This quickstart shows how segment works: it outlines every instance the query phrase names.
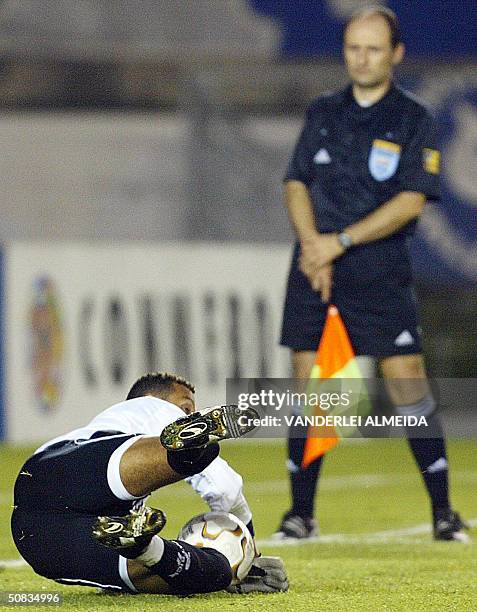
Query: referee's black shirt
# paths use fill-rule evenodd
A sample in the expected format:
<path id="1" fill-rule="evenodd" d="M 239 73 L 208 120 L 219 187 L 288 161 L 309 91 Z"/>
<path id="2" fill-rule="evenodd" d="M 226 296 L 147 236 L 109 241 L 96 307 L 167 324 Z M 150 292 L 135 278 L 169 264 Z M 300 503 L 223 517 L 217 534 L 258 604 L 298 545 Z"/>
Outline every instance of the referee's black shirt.
<path id="1" fill-rule="evenodd" d="M 439 200 L 439 154 L 436 143 L 436 131 L 432 117 L 426 107 L 410 94 L 393 85 L 384 97 L 370 107 L 361 107 L 354 98 L 351 86 L 342 91 L 318 97 L 309 107 L 305 124 L 296 146 L 284 180 L 298 180 L 308 186 L 313 203 L 315 218 L 320 232 L 340 232 L 347 226 L 361 219 L 385 202 L 402 191 L 422 192 L 429 200 Z M 397 282 L 410 280 L 411 272 L 405 237 L 412 234 L 416 224 L 414 220 L 390 237 L 351 249 L 335 263 L 335 283 L 341 276 L 346 281 L 387 277 L 391 271 Z"/>

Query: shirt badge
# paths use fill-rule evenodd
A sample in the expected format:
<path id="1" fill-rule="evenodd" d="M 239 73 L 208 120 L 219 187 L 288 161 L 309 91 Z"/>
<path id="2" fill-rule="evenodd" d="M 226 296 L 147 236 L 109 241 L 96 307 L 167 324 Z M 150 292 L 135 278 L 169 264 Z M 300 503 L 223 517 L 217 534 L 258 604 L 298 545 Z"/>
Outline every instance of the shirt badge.
<path id="1" fill-rule="evenodd" d="M 369 170 L 374 179 L 381 182 L 391 178 L 396 172 L 399 162 L 401 154 L 401 146 L 395 143 L 379 139 L 375 139 L 373 142 L 369 157 L 368 164 Z"/>
<path id="2" fill-rule="evenodd" d="M 427 148 L 423 148 L 423 165 L 425 171 L 431 174 L 439 174 L 440 166 L 440 153 L 438 150 Z"/>
<path id="3" fill-rule="evenodd" d="M 316 154 L 315 155 L 313 159 L 316 164 L 328 164 L 331 162 L 331 158 L 326 148 L 320 148 Z"/>

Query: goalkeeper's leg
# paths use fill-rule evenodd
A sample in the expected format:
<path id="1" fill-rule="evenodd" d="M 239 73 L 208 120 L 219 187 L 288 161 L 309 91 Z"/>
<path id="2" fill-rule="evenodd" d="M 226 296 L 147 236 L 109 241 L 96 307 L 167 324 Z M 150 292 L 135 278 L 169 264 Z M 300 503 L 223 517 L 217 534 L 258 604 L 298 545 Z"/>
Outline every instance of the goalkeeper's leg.
<path id="1" fill-rule="evenodd" d="M 240 437 L 256 427 L 251 423 L 259 416 L 253 409 L 241 410 L 235 405 L 209 407 L 179 419 L 165 427 L 160 437 L 137 437 L 129 440 L 113 457 L 108 468 L 108 475 L 117 485 L 118 491 L 123 491 L 124 499 L 142 497 L 161 487 L 186 477 L 202 472 L 219 454 L 219 447 L 217 441 Z"/>
<path id="2" fill-rule="evenodd" d="M 198 548 L 182 541 L 168 540 L 155 536 L 147 549 L 138 559 L 127 559 L 127 574 L 133 590 L 139 593 L 186 595 L 192 594 L 214 592 L 226 589 L 232 581 L 232 571 L 229 563 L 223 554 L 211 548 Z"/>
<path id="3" fill-rule="evenodd" d="M 125 516 L 99 517 L 92 529 L 92 535 L 98 542 L 115 551 L 127 560 L 127 575 L 126 580 L 130 582 L 130 589 L 137 592 L 187 594 L 211 592 L 227 588 L 232 580 L 232 570 L 226 557 L 219 552 L 208 548 L 197 548 L 183 541 L 164 539 L 157 535 L 164 527 L 166 519 L 162 511 L 144 506 L 140 511 L 131 511 Z"/>
<path id="4" fill-rule="evenodd" d="M 222 553 L 210 548 L 198 548 L 182 541 L 174 540 L 165 540 L 156 535 L 152 543 L 142 556 L 128 561 L 128 574 L 138 592 L 149 593 L 166 593 L 184 595 L 213 592 L 226 589 L 232 581 L 232 570 L 228 561 Z"/>

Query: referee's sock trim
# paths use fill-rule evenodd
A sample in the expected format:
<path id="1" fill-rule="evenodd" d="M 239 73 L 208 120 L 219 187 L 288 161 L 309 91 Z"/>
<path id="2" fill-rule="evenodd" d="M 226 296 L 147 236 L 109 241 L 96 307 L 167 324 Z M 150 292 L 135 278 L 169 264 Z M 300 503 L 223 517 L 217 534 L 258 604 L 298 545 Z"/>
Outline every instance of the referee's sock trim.
<path id="1" fill-rule="evenodd" d="M 404 416 L 428 417 L 435 411 L 436 407 L 436 403 L 434 397 L 429 393 L 420 400 L 420 401 L 410 405 L 406 405 L 396 406 L 396 410 L 397 414 Z"/>

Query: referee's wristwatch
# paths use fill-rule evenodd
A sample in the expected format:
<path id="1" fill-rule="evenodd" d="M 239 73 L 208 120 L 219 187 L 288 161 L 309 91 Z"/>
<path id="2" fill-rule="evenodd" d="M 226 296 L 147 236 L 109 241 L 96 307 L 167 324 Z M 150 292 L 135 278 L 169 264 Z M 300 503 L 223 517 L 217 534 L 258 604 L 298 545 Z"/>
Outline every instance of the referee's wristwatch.
<path id="1" fill-rule="evenodd" d="M 353 242 L 351 237 L 348 233 L 344 232 L 340 232 L 337 236 L 338 241 L 345 251 L 349 249 L 352 246 Z"/>

